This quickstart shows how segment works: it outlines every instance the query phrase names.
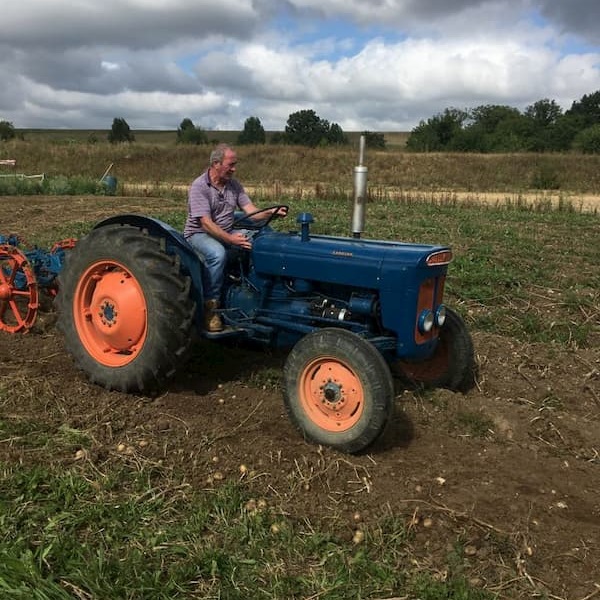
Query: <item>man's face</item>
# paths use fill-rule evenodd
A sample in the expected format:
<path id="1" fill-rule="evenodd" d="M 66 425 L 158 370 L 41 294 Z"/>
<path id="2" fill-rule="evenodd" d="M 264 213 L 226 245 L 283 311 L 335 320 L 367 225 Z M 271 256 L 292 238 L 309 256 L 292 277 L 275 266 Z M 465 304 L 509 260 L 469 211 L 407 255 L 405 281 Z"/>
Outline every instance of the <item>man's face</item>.
<path id="1" fill-rule="evenodd" d="M 227 151 L 224 156 L 223 161 L 215 164 L 215 168 L 216 174 L 220 181 L 226 181 L 230 180 L 233 176 L 235 172 L 237 163 L 237 158 L 235 152 Z"/>

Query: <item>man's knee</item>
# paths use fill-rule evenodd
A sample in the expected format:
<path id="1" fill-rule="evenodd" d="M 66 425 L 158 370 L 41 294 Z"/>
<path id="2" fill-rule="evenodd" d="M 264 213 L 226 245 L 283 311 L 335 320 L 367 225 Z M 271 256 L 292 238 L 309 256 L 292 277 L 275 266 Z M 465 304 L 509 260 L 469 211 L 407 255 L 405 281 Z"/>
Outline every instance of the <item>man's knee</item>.
<path id="1" fill-rule="evenodd" d="M 195 234 L 188 239 L 190 243 L 197 253 L 203 257 L 206 264 L 214 265 L 225 264 L 226 251 L 223 245 L 218 241 L 213 238 L 209 238 L 203 234 Z"/>
<path id="2" fill-rule="evenodd" d="M 212 266 L 217 267 L 221 267 L 225 265 L 226 261 L 226 251 L 224 247 L 220 244 L 216 244 L 211 246 L 207 256 L 206 257 L 208 263 Z"/>

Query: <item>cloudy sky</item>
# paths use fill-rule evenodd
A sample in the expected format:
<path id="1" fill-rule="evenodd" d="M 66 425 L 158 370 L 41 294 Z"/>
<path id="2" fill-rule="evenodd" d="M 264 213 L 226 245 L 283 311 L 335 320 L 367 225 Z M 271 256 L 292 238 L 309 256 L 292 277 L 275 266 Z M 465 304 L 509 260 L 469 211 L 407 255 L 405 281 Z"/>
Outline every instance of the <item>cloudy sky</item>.
<path id="1" fill-rule="evenodd" d="M 10 120 L 16 128 L 62 128 L 109 129 L 115 116 L 125 118 L 132 129 L 176 129 L 184 117 L 207 129 L 241 129 L 247 116 L 258 116 L 266 130 L 283 130 L 290 113 L 308 108 L 347 131 L 404 131 L 449 107 L 462 109 L 485 104 L 505 104 L 521 109 L 543 98 L 553 99 L 566 109 L 583 95 L 600 90 L 600 0 L 210 0 L 3 0 L 0 9 L 0 120 Z"/>

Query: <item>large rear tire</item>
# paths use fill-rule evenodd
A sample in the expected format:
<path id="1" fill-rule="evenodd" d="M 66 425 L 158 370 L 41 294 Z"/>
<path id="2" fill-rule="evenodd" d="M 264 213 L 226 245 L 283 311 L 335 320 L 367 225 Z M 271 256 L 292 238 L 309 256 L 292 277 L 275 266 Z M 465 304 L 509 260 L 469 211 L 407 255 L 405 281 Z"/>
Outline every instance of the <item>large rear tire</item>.
<path id="1" fill-rule="evenodd" d="M 179 257 L 166 253 L 164 240 L 130 225 L 111 225 L 94 230 L 79 241 L 75 249 L 69 253 L 59 277 L 60 292 L 57 297 L 59 314 L 58 325 L 64 334 L 65 345 L 78 367 L 95 383 L 112 390 L 152 394 L 160 390 L 187 358 L 191 340 L 191 330 L 195 307 L 190 295 L 191 279 L 180 274 Z"/>
<path id="2" fill-rule="evenodd" d="M 287 358 L 284 368 L 284 402 L 291 421 L 307 440 L 348 453 L 356 453 L 368 448 L 382 433 L 393 416 L 395 395 L 392 377 L 388 365 L 375 347 L 364 339 L 348 331 L 335 328 L 326 328 L 306 335 L 294 347 Z"/>
<path id="3" fill-rule="evenodd" d="M 405 361 L 398 361 L 394 366 L 394 375 L 398 376 L 404 383 L 413 387 L 436 388 L 444 388 L 465 393 L 475 385 L 476 368 L 472 338 L 461 316 L 453 310 L 448 308 L 445 322 L 439 333 L 438 345 L 434 353 L 429 359 L 417 362 Z"/>

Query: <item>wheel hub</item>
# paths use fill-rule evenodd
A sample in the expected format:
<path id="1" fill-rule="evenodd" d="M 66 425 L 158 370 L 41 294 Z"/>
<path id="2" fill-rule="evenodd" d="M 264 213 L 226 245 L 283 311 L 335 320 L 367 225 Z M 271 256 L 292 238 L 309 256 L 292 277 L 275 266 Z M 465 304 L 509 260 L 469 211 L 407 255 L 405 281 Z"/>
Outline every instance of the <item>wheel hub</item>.
<path id="1" fill-rule="evenodd" d="M 10 285 L 6 284 L 0 284 L 0 300 L 5 301 L 9 301 L 12 297 L 12 289 Z"/>
<path id="2" fill-rule="evenodd" d="M 339 407 L 343 404 L 345 400 L 341 385 L 330 379 L 325 384 L 320 387 L 322 394 L 322 403 L 328 405 L 328 407 L 334 409 Z"/>
<path id="3" fill-rule="evenodd" d="M 112 367 L 125 365 L 134 360 L 142 346 L 147 334 L 147 306 L 143 291 L 134 276 L 119 264 L 112 262 L 99 262 L 94 264 L 82 275 L 76 290 L 74 303 L 76 326 L 81 339 L 89 354 L 101 364 Z"/>
<path id="4" fill-rule="evenodd" d="M 312 420 L 325 430 L 332 432 L 339 432 L 348 430 L 360 420 L 363 409 L 364 390 L 359 377 L 350 366 L 334 357 L 323 356 L 316 358 L 306 366 L 300 376 L 301 388 L 301 397 L 304 408 Z"/>
<path id="5" fill-rule="evenodd" d="M 104 301 L 100 306 L 100 310 L 98 314 L 103 324 L 108 327 L 111 327 L 117 323 L 117 311 L 114 303 L 108 301 Z"/>
<path id="6" fill-rule="evenodd" d="M 124 271 L 116 270 L 104 274 L 97 280 L 90 307 L 97 306 L 96 335 L 117 352 L 129 352 L 137 345 L 144 335 L 146 318 L 145 302 L 136 280 Z"/>

